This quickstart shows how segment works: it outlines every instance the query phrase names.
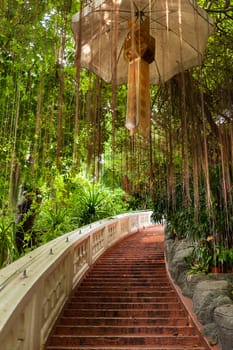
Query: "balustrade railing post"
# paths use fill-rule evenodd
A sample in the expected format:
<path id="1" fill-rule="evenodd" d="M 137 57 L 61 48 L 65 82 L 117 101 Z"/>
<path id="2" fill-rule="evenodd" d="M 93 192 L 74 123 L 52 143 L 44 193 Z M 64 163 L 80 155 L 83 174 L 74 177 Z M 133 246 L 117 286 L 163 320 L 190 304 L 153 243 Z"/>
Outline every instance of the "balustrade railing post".
<path id="1" fill-rule="evenodd" d="M 90 232 L 89 238 L 88 236 L 87 251 L 87 257 L 88 265 L 90 266 L 92 265 L 93 251 L 93 236 Z"/>
<path id="2" fill-rule="evenodd" d="M 34 305 L 35 305 L 32 311 L 33 313 L 33 318 L 32 327 L 33 331 L 30 335 L 30 336 L 32 340 L 32 344 L 31 348 L 37 350 L 41 350 L 44 348 L 44 344 L 42 344 L 46 341 L 43 339 L 43 335 L 41 331 L 43 328 L 43 303 L 44 283 L 44 278 L 43 278 L 40 285 L 40 288 L 36 288 L 34 300 Z"/>
<path id="3" fill-rule="evenodd" d="M 108 231 L 105 225 L 103 233 L 104 235 L 104 249 L 105 251 L 108 247 Z"/>
<path id="4" fill-rule="evenodd" d="M 66 290 L 66 294 L 68 297 L 73 287 L 74 273 L 74 249 L 70 249 L 72 250 L 68 253 L 67 262 L 66 271 L 67 269 L 66 276 L 67 276 L 66 283 L 66 287 L 65 285 Z"/>
<path id="5" fill-rule="evenodd" d="M 131 219 L 130 215 L 127 219 L 128 219 L 128 233 L 131 233 L 132 231 Z"/>

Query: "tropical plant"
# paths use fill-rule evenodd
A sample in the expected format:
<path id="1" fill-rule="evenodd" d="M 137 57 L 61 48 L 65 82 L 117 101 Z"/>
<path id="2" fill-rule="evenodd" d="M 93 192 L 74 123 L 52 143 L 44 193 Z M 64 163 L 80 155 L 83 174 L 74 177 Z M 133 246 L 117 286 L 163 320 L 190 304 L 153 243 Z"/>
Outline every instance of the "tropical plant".
<path id="1" fill-rule="evenodd" d="M 227 253 L 228 253 L 227 263 L 227 267 L 230 269 L 233 269 L 233 248 L 229 248 Z"/>
<path id="2" fill-rule="evenodd" d="M 89 184 L 80 191 L 77 206 L 77 208 L 80 225 L 85 225 L 101 219 L 109 217 L 115 215 L 119 209 L 116 204 L 117 204 L 115 200 L 117 197 L 107 189 L 100 185 L 93 184 Z"/>
<path id="3" fill-rule="evenodd" d="M 0 248 L 0 267 L 1 267 L 13 261 L 17 255 L 17 251 L 15 245 L 14 235 L 15 231 L 15 224 L 13 218 L 9 215 L 8 215 L 1 213 L 0 220 L 0 243 L 1 241 Z"/>
<path id="4" fill-rule="evenodd" d="M 213 244 L 213 248 L 212 265 L 213 267 L 217 267 L 219 268 L 221 272 L 226 272 L 229 262 L 229 254 L 231 254 L 228 248 L 226 248 L 223 244 L 219 243 L 220 244 Z"/>
<path id="5" fill-rule="evenodd" d="M 199 272 L 207 273 L 211 270 L 210 269 L 212 258 L 211 252 L 208 246 L 204 243 L 200 244 L 202 245 L 198 244 L 193 248 L 192 254 L 188 257 L 186 259 L 190 266 L 189 271 L 190 274 L 198 273 Z"/>
<path id="6" fill-rule="evenodd" d="M 43 207 L 38 216 L 34 229 L 37 233 L 37 244 L 45 243 L 63 234 L 72 230 L 73 226 L 71 222 L 71 217 L 70 217 L 68 208 L 63 206 L 58 203 L 53 203 L 52 201 L 48 201 Z"/>

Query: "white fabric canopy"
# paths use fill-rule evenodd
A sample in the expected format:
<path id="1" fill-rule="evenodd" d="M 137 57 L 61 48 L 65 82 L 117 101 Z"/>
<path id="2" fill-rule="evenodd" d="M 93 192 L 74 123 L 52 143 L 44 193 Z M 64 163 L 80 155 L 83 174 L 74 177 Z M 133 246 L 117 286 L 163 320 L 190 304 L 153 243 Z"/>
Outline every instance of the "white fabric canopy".
<path id="1" fill-rule="evenodd" d="M 82 9 L 82 11 L 74 15 L 72 19 L 72 28 L 76 41 L 81 40 L 81 57 L 80 62 L 81 66 L 91 70 L 107 82 L 112 82 L 113 63 L 113 42 L 117 42 L 117 83 L 127 83 L 128 65 L 123 56 L 123 43 L 129 31 L 129 20 L 148 18 L 150 19 L 150 34 L 156 39 L 155 57 L 155 61 L 150 64 L 150 83 L 155 84 L 166 81 L 179 72 L 201 63 L 208 38 L 213 30 L 213 22 L 206 12 L 198 7 L 194 1 L 188 0 L 93 0 L 89 5 Z M 79 21 L 81 21 L 81 39 L 79 36 Z M 115 34 L 113 27 L 117 28 L 117 41 Z"/>

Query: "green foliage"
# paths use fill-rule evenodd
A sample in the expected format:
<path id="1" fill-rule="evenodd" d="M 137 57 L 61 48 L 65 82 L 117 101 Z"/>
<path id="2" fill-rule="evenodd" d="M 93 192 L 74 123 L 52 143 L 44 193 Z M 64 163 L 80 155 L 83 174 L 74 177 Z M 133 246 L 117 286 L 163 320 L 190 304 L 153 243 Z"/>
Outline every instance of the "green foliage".
<path id="1" fill-rule="evenodd" d="M 130 208 L 132 208 L 132 210 L 140 210 L 151 209 L 153 205 L 153 202 L 151 193 L 149 191 L 144 193 L 142 192 L 135 191 L 129 196 L 128 201 Z"/>
<path id="2" fill-rule="evenodd" d="M 205 243 L 208 243 L 203 241 L 201 242 L 196 244 L 190 256 L 189 256 L 185 259 L 186 261 L 189 265 L 190 266 L 189 271 L 190 274 L 194 274 L 200 272 L 207 273 L 210 271 L 210 267 L 212 262 L 212 257 L 210 247 Z"/>
<path id="3" fill-rule="evenodd" d="M 231 269 L 233 269 L 233 248 L 229 248 L 227 252 L 228 255 L 227 260 L 228 267 Z"/>
<path id="4" fill-rule="evenodd" d="M 69 210 L 65 207 L 60 204 L 50 200 L 42 205 L 42 209 L 39 214 L 34 228 L 36 230 L 39 243 L 44 243 L 49 241 L 57 237 L 66 232 L 71 231 L 73 227 L 71 222 L 71 218 L 69 216 Z"/>
<path id="5" fill-rule="evenodd" d="M 153 213 L 152 215 L 154 222 L 161 223 L 165 220 L 166 216 L 166 211 L 167 201 L 165 197 L 160 198 L 159 196 L 156 198 L 154 198 L 152 207 L 153 209 Z"/>
<path id="6" fill-rule="evenodd" d="M 100 184 L 96 184 L 92 183 L 82 176 L 78 175 L 74 177 L 65 177 L 58 174 L 54 177 L 52 193 L 49 187 L 44 187 L 41 189 L 43 199 L 40 211 L 36 219 L 36 222 L 33 229 L 37 232 L 37 237 L 40 242 L 46 242 L 62 234 L 84 225 L 124 212 L 128 210 L 128 205 L 124 198 L 124 192 L 120 189 L 112 190 Z"/>
<path id="7" fill-rule="evenodd" d="M 70 197 L 70 206 L 73 207 L 73 217 L 77 219 L 75 220 L 79 226 L 85 225 L 95 221 L 115 215 L 126 211 L 128 208 L 127 202 L 124 201 L 124 192 L 119 188 L 114 191 L 103 185 L 99 184 L 95 184 L 90 182 L 86 182 L 83 186 L 78 186 L 73 192 Z"/>
<path id="8" fill-rule="evenodd" d="M 227 259 L 231 256 L 231 251 L 222 244 L 214 244 L 212 249 L 213 251 L 212 258 L 212 262 L 213 266 L 216 266 L 221 267 L 221 271 L 223 271 L 226 269 L 228 261 L 229 260 L 229 264 L 231 259 Z"/>
<path id="9" fill-rule="evenodd" d="M 93 184 L 90 184 L 80 192 L 79 195 L 79 203 L 78 207 L 80 224 L 83 225 L 93 222 L 109 216 L 114 215 L 114 209 L 112 206 L 111 199 L 108 192 L 102 188 Z"/>
<path id="10" fill-rule="evenodd" d="M 233 248 L 227 248 L 222 244 L 215 244 L 212 239 L 208 240 L 208 239 L 200 242 L 196 242 L 196 244 L 191 255 L 186 258 L 186 262 L 190 265 L 189 272 L 191 274 L 200 272 L 207 273 L 211 272 L 212 267 L 218 267 L 221 272 L 227 272 L 228 270 L 232 270 L 233 266 Z"/>
<path id="11" fill-rule="evenodd" d="M 5 265 L 8 264 L 13 261 L 16 256 L 16 252 L 14 238 L 15 229 L 15 225 L 14 221 L 12 217 L 8 212 L 8 214 L 1 212 L 0 221 L 0 243 L 1 241 L 0 248 L 0 268 Z"/>
<path id="12" fill-rule="evenodd" d="M 120 187 L 120 174 L 117 172 L 112 170 L 112 169 L 105 167 L 105 168 L 102 175 L 101 180 L 106 187 L 112 188 L 116 188 Z"/>

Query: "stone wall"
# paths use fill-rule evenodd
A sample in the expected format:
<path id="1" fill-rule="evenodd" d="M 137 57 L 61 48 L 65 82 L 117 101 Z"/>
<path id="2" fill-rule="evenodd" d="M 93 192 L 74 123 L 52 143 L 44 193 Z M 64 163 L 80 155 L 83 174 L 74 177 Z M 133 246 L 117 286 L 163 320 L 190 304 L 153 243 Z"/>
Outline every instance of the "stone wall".
<path id="1" fill-rule="evenodd" d="M 165 255 L 169 272 L 175 284 L 180 288 L 183 295 L 190 298 L 192 300 L 193 310 L 198 320 L 203 326 L 202 330 L 211 345 L 219 344 L 223 350 L 233 350 L 233 274 L 207 274 L 203 273 L 191 274 L 188 271 L 189 267 L 185 259 L 185 258 L 191 254 L 193 247 L 191 243 L 187 240 L 178 240 L 169 233 L 165 233 Z"/>

